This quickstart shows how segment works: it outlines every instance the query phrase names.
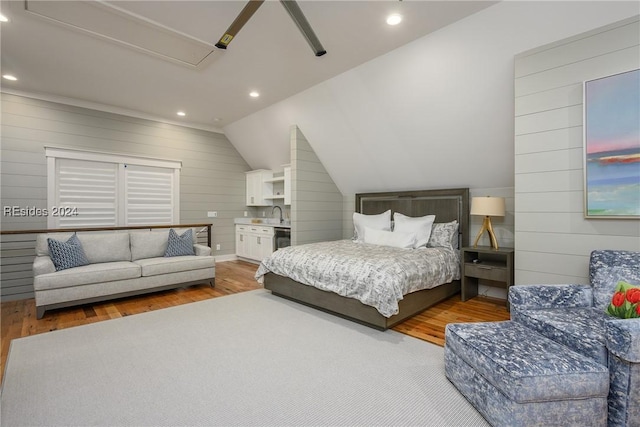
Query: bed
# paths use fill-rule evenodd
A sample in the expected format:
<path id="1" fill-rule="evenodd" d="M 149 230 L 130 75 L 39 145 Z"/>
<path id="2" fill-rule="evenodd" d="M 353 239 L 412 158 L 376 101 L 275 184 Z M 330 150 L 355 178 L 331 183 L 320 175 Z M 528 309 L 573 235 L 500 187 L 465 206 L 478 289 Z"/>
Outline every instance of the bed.
<path id="1" fill-rule="evenodd" d="M 405 287 L 397 302 L 397 313 L 391 314 L 388 307 L 380 309 L 348 296 L 349 292 L 342 292 L 345 296 L 330 290 L 325 290 L 299 282 L 287 276 L 288 273 L 272 268 L 266 268 L 264 261 L 259 268 L 256 277 L 263 280 L 264 287 L 276 295 L 302 303 L 381 330 L 389 328 L 460 292 L 459 267 L 459 251 L 456 250 L 458 275 L 445 283 L 426 289 L 413 291 L 414 284 L 404 285 L 396 285 L 392 272 L 383 272 L 389 280 L 390 288 Z M 447 189 L 356 194 L 356 212 L 367 215 L 375 215 L 389 210 L 413 217 L 420 217 L 426 215 L 436 215 L 435 223 L 443 224 L 458 221 L 457 248 L 468 245 L 469 199 L 469 192 L 467 188 Z M 317 246 L 328 246 L 330 250 L 345 257 L 345 265 L 349 264 L 348 251 L 359 252 L 361 248 L 357 247 L 349 248 L 346 240 L 335 242 L 324 242 Z M 378 247 L 369 256 L 378 264 L 384 261 Z M 408 262 L 416 263 L 428 251 L 423 249 L 413 249 L 417 258 Z M 398 265 L 388 268 L 404 268 L 400 263 L 412 256 L 409 250 L 404 257 L 396 258 Z M 414 276 L 413 281 L 426 279 L 426 276 L 417 280 Z M 447 254 L 435 254 L 442 257 Z M 438 252 L 430 249 L 429 252 Z M 272 269 L 281 274 L 276 274 Z"/>

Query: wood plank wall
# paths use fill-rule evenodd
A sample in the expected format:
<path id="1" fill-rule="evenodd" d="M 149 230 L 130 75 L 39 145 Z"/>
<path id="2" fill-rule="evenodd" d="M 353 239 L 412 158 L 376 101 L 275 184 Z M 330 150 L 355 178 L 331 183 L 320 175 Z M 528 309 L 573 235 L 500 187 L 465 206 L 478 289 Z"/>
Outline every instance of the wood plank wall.
<path id="1" fill-rule="evenodd" d="M 342 235 L 343 196 L 329 175 L 307 140 L 297 126 L 292 126 L 290 130 L 291 146 L 291 168 L 292 196 L 291 207 L 292 233 L 291 237 L 293 245 L 323 241 L 327 241 L 340 239 Z"/>
<path id="2" fill-rule="evenodd" d="M 582 87 L 583 81 L 640 68 L 640 30 L 638 16 L 626 20 L 520 54 L 515 57 L 515 280 L 517 284 L 550 283 L 588 283 L 588 259 L 591 251 L 597 249 L 615 249 L 640 250 L 640 220 L 584 219 L 584 212 Z"/>
<path id="3" fill-rule="evenodd" d="M 1 159 L 1 206 L 13 206 L 46 208 L 47 200 L 45 146 L 70 147 L 81 149 L 170 159 L 182 161 L 180 222 L 185 223 L 213 223 L 212 245 L 221 244 L 221 251 L 213 251 L 214 255 L 235 255 L 235 239 L 233 218 L 242 216 L 245 206 L 245 171 L 251 169 L 223 134 L 56 103 L 2 92 Z M 32 296 L 32 280 L 31 267 L 34 251 L 35 236 L 2 236 L 0 284 L 2 300 L 28 298 Z M 3 215 L 0 223 L 3 230 L 47 229 L 46 218 L 37 216 L 11 217 Z M 207 218 L 207 211 L 218 211 L 218 218 Z"/>

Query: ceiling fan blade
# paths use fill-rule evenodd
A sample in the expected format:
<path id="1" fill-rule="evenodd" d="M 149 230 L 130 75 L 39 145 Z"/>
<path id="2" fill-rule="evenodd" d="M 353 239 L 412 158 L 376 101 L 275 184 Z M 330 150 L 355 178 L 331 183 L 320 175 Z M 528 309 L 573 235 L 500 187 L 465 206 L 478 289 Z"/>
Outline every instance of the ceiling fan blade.
<path id="1" fill-rule="evenodd" d="M 314 52 L 316 56 L 321 56 L 327 53 L 326 52 L 310 25 L 296 1 L 292 0 L 280 0 L 281 3 L 287 11 L 299 29 L 302 33 Z"/>
<path id="2" fill-rule="evenodd" d="M 258 9 L 265 0 L 250 0 L 245 6 L 221 38 L 215 45 L 217 47 L 221 49 L 226 49 L 228 45 L 246 23 Z"/>

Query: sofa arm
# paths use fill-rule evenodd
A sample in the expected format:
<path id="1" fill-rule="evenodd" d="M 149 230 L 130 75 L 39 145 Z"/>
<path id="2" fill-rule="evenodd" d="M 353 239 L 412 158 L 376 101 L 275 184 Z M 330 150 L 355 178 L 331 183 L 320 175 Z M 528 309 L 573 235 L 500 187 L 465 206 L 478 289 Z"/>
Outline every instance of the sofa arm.
<path id="1" fill-rule="evenodd" d="M 624 360 L 630 363 L 640 363 L 640 318 L 622 319 L 612 317 L 605 320 L 606 345 L 609 351 Z"/>
<path id="2" fill-rule="evenodd" d="M 34 276 L 38 276 L 44 274 L 53 273 L 56 271 L 55 266 L 53 262 L 49 256 L 36 256 L 34 260 L 33 266 L 32 268 Z"/>
<path id="3" fill-rule="evenodd" d="M 197 256 L 210 256 L 211 254 L 211 248 L 207 246 L 198 244 L 194 244 L 194 249 L 196 257 Z"/>
<path id="4" fill-rule="evenodd" d="M 581 308 L 592 307 L 593 303 L 593 294 L 591 286 L 578 284 L 565 284 L 561 285 L 518 285 L 510 287 L 508 297 L 511 308 L 517 310 L 522 310 L 560 308 Z"/>

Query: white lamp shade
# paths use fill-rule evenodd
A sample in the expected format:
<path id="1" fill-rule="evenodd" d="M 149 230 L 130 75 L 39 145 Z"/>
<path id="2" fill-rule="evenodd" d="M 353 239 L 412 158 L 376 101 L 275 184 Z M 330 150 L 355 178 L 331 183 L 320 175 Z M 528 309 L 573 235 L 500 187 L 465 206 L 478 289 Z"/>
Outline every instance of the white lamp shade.
<path id="1" fill-rule="evenodd" d="M 493 216 L 505 216 L 505 199 L 501 197 L 492 197 L 488 196 L 486 197 L 473 197 L 471 203 L 471 208 L 470 215 Z"/>

